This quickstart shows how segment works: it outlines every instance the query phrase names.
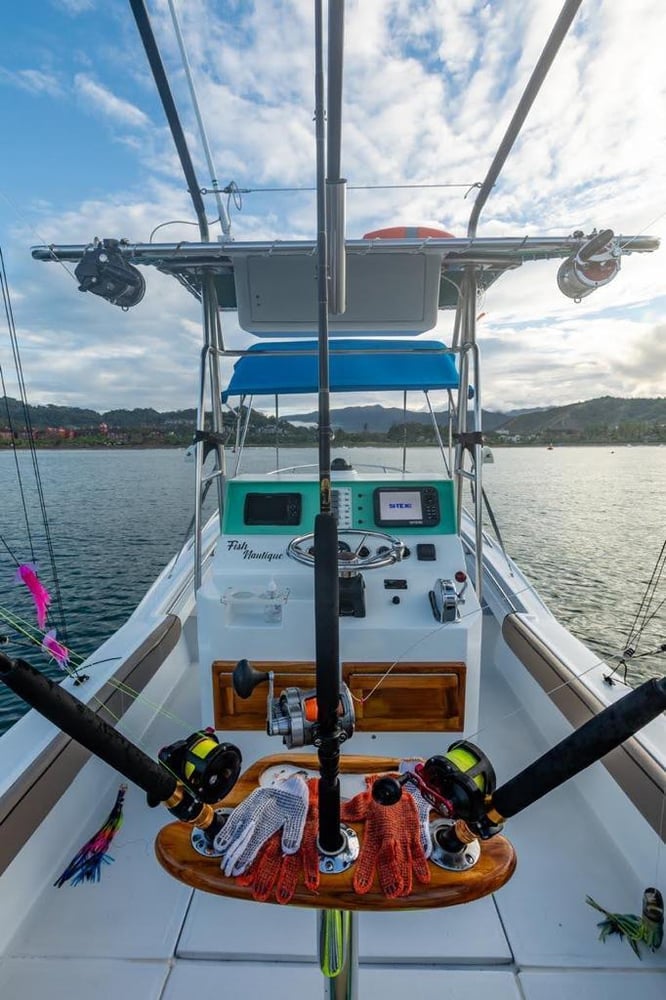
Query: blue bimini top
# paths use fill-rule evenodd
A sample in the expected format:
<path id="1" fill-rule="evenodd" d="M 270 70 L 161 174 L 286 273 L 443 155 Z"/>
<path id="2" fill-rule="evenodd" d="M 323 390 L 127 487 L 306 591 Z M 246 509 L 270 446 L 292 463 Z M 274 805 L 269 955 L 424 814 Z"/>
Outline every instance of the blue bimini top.
<path id="1" fill-rule="evenodd" d="M 436 341 L 349 339 L 336 339 L 329 344 L 329 379 L 331 392 L 453 389 L 458 387 L 459 379 L 454 358 L 441 343 Z M 230 383 L 222 395 L 223 403 L 233 396 L 300 394 L 316 393 L 318 389 L 318 344 L 315 340 L 254 344 L 235 364 Z"/>

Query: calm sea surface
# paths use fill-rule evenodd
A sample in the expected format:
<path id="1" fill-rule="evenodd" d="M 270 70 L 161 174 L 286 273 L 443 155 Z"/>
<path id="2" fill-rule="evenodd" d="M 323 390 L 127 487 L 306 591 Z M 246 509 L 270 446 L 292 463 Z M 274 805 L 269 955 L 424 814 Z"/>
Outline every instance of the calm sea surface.
<path id="1" fill-rule="evenodd" d="M 484 484 L 508 549 L 559 619 L 603 657 L 622 648 L 666 535 L 666 447 L 615 447 L 494 450 L 494 464 L 484 466 Z M 47 451 L 37 455 L 55 553 L 70 647 L 85 657 L 123 622 L 186 536 L 192 518 L 194 464 L 186 462 L 182 451 Z M 0 602 L 0 635 L 8 638 L 1 650 L 12 656 L 22 656 L 53 675 L 54 671 L 38 648 L 20 640 L 2 617 L 7 611 L 33 622 L 32 605 L 23 586 L 14 585 L 15 564 L 6 546 L 20 563 L 33 560 L 29 536 L 45 583 L 53 589 L 30 455 L 18 454 L 29 518 L 27 529 L 13 453 L 0 451 L 0 540 Z M 401 466 L 399 449 L 334 449 L 352 461 Z M 639 652 L 650 650 L 666 640 L 666 601 L 639 646 Z M 0 732 L 23 713 L 23 705 L 5 690 L 0 690 Z M 632 660 L 632 673 L 636 678 L 666 673 L 666 655 Z M 408 456 L 409 471 L 437 469 L 439 455 L 434 449 L 413 449 Z M 257 471 L 273 467 L 273 449 L 249 449 L 244 458 L 243 471 Z M 280 466 L 316 462 L 316 453 L 302 449 L 281 449 Z M 666 579 L 662 579 L 656 601 L 666 599 Z"/>

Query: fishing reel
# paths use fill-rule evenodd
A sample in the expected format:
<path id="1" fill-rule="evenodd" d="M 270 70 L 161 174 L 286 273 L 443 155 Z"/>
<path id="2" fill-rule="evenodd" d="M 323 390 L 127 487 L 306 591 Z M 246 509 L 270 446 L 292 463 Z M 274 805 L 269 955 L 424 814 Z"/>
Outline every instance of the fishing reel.
<path id="1" fill-rule="evenodd" d="M 126 310 L 138 304 L 145 294 L 145 281 L 140 271 L 126 261 L 120 251 L 120 241 L 113 239 L 104 239 L 100 241 L 96 239 L 93 245 L 86 249 L 75 270 L 75 275 L 79 283 L 79 291 L 89 291 Z"/>
<path id="2" fill-rule="evenodd" d="M 220 742 L 212 729 L 207 729 L 193 733 L 185 739 L 177 741 L 161 749 L 158 754 L 158 758 L 168 771 L 180 780 L 202 802 L 210 804 L 221 801 L 235 785 L 239 777 L 242 760 L 240 752 L 234 744 Z"/>
<path id="3" fill-rule="evenodd" d="M 413 784 L 438 815 L 430 827 L 433 843 L 432 861 L 447 870 L 464 871 L 476 864 L 480 855 L 480 848 L 476 838 L 487 839 L 500 832 L 502 826 L 493 824 L 488 817 L 488 801 L 497 787 L 494 769 L 486 754 L 468 740 L 454 742 L 443 755 L 436 755 L 415 764 L 414 769 L 406 772 L 399 777 L 387 776 L 379 779 L 373 784 L 372 793 L 374 800 L 387 807 L 394 804 L 401 798 L 403 786 Z"/>
<path id="4" fill-rule="evenodd" d="M 281 735 L 286 748 L 320 745 L 319 729 L 317 721 L 318 709 L 315 689 L 303 690 L 297 687 L 288 687 L 276 698 L 274 694 L 274 673 L 258 671 L 252 667 L 247 659 L 241 659 L 233 671 L 232 677 L 234 690 L 240 698 L 247 699 L 259 684 L 268 681 L 267 709 L 267 735 Z M 354 730 L 355 716 L 351 694 L 347 686 L 343 684 L 340 690 L 340 700 L 338 708 L 338 738 L 341 743 L 351 737 Z"/>
<path id="5" fill-rule="evenodd" d="M 590 235 L 574 256 L 567 258 L 560 266 L 557 276 L 558 287 L 563 294 L 577 302 L 592 293 L 595 289 L 608 283 L 616 277 L 620 269 L 620 252 L 616 245 L 613 230 L 607 229 Z M 582 233 L 575 233 L 574 236 L 582 236 Z"/>

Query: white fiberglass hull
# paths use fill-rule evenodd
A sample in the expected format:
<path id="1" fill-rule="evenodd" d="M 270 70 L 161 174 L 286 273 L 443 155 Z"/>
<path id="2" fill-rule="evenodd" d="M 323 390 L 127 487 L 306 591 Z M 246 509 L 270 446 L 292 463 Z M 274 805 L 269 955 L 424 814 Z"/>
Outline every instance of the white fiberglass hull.
<path id="1" fill-rule="evenodd" d="M 206 989 L 228 998 L 261 992 L 273 997 L 324 996 L 323 980 L 316 961 L 316 920 L 312 911 L 231 900 L 190 890 L 164 873 L 153 856 L 154 834 L 170 819 L 162 809 L 148 810 L 141 792 L 129 789 L 123 827 L 111 847 L 114 864 L 104 870 L 100 884 L 55 889 L 52 884 L 68 861 L 107 816 L 120 780 L 107 766 L 92 758 L 80 770 L 2 874 L 0 988 L 2 998 L 82 997 L 177 1000 Z M 509 822 L 505 831 L 518 853 L 518 870 L 500 892 L 462 907 L 409 913 L 359 914 L 360 996 L 478 997 L 490 989 L 499 998 L 623 997 L 634 987 L 648 1000 L 662 996 L 666 980 L 666 954 L 645 952 L 640 963 L 624 941 L 598 941 L 595 912 L 584 904 L 587 893 L 612 910 L 640 912 L 642 890 L 653 882 L 660 838 L 599 763 Z M 509 611 L 528 623 L 564 662 L 569 658 L 590 688 L 609 701 L 618 694 L 595 678 L 592 654 L 561 628 L 500 552 L 486 548 L 488 610 L 483 615 L 479 726 L 470 736 L 490 755 L 500 781 L 507 779 L 572 730 L 570 724 L 501 635 L 503 621 Z M 104 653 L 114 655 L 120 641 L 129 656 L 167 611 L 179 622 L 178 636 L 140 698 L 123 717 L 120 728 L 150 753 L 200 724 L 197 649 L 190 567 L 186 559 L 171 577 L 164 573 L 120 635 L 111 640 Z M 56 734 L 33 711 L 0 743 L 7 781 L 3 802 Z M 443 751 L 451 740 L 441 733 L 357 733 L 348 752 L 424 756 Z M 246 764 L 280 747 L 260 732 L 225 733 L 240 747 Z M 643 748 L 663 768 L 664 718 L 639 737 Z M 519 591 L 522 608 L 512 612 L 504 603 Z"/>

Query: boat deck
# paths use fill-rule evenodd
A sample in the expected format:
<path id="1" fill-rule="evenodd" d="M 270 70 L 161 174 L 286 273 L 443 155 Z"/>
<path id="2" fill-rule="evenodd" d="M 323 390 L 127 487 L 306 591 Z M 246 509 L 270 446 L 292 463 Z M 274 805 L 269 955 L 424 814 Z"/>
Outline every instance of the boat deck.
<path id="1" fill-rule="evenodd" d="M 642 1000 L 661 1000 L 666 994 L 666 951 L 645 953 L 639 962 L 625 941 L 598 942 L 595 913 L 584 902 L 587 893 L 612 910 L 639 912 L 644 887 L 584 799 L 584 784 L 574 780 L 510 821 L 506 831 L 519 854 L 516 875 L 498 894 L 461 907 L 438 910 L 358 914 L 361 996 L 470 999 L 492 994 L 497 1000 L 557 1000 L 584 995 L 592 1000 L 618 1000 L 638 991 Z M 128 789 L 124 825 L 111 846 L 115 864 L 104 869 L 101 884 L 58 889 L 47 884 L 24 921 L 18 927 L 0 965 L 0 995 L 5 1000 L 67 1000 L 91 997 L 101 1000 L 186 1000 L 204 992 L 231 998 L 265 994 L 275 1000 L 323 996 L 322 978 L 316 960 L 316 918 L 312 910 L 263 905 L 202 894 L 173 880 L 163 872 L 152 855 L 155 834 L 168 818 L 162 809 L 147 810 L 141 791 Z M 484 666 L 479 742 L 490 755 L 501 782 L 548 748 L 498 673 L 487 662 Z M 368 734 L 353 738 L 353 752 L 404 753 L 404 735 L 373 741 Z M 196 720 L 195 692 L 182 686 L 167 707 L 181 719 Z M 174 722 L 161 715 L 142 744 L 152 750 L 174 739 Z M 96 761 L 87 764 L 109 788 L 104 801 L 111 808 L 119 782 L 106 766 Z M 99 822 L 98 812 L 77 843 L 64 846 L 61 869 Z M 419 737 L 417 753 L 442 752 L 442 737 Z M 550 862 L 543 864 L 545 842 Z"/>

